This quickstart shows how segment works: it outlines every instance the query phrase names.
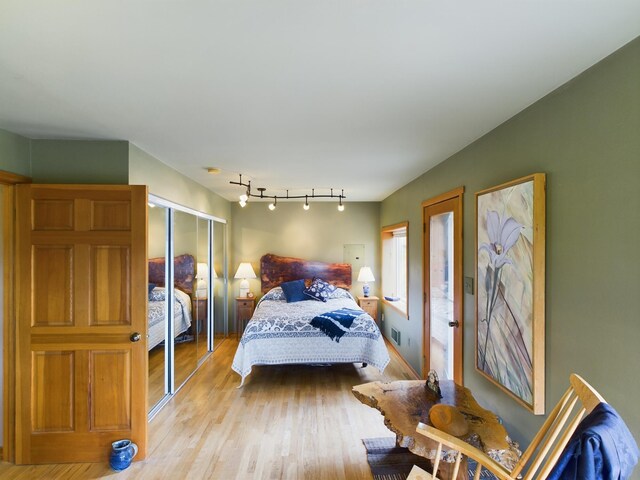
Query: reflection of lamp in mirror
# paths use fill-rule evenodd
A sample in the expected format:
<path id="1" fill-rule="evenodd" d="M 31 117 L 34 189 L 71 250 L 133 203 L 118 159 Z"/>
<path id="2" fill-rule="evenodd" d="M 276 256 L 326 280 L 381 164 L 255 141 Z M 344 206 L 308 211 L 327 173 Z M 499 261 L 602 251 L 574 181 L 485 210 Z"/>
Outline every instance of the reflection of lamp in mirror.
<path id="1" fill-rule="evenodd" d="M 247 279 L 253 279 L 257 278 L 255 273 L 250 263 L 246 262 L 242 262 L 239 266 L 234 277 L 236 279 L 242 279 L 240 286 L 239 297 L 246 298 L 249 292 L 249 283 Z"/>
<path id="2" fill-rule="evenodd" d="M 374 282 L 375 280 L 372 271 L 370 267 L 365 266 L 360 269 L 358 277 L 358 282 L 364 282 L 363 287 L 363 291 L 364 297 L 368 297 L 370 292 L 370 287 L 367 282 Z"/>
<path id="3" fill-rule="evenodd" d="M 196 298 L 206 298 L 207 296 L 208 269 L 208 265 L 205 263 L 197 263 L 196 280 L 197 278 L 196 289 Z"/>

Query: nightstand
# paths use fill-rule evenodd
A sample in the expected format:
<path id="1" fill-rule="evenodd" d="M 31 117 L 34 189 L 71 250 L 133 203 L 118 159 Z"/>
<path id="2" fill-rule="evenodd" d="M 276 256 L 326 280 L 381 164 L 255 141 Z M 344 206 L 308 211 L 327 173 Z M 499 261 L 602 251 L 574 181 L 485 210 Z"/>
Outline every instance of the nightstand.
<path id="1" fill-rule="evenodd" d="M 244 331 L 245 325 L 251 318 L 255 309 L 255 298 L 236 297 L 236 308 L 235 327 L 237 339 Z"/>
<path id="2" fill-rule="evenodd" d="M 359 306 L 374 319 L 375 322 L 378 323 L 378 306 L 379 298 L 375 296 L 370 296 L 366 297 L 362 296 L 357 296 Z"/>
<path id="3" fill-rule="evenodd" d="M 196 326 L 196 329 L 194 333 L 202 334 L 202 333 L 206 332 L 207 310 L 207 306 L 208 298 L 193 298 L 192 301 L 192 319 Z"/>

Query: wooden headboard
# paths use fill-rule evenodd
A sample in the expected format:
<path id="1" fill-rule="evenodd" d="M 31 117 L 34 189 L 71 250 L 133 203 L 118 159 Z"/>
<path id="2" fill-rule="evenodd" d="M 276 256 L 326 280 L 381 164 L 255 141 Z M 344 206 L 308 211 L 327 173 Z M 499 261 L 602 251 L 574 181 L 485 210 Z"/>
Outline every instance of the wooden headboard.
<path id="1" fill-rule="evenodd" d="M 277 256 L 273 254 L 267 254 L 261 257 L 260 270 L 261 268 L 261 289 L 263 294 L 284 282 L 301 279 L 310 279 L 314 277 L 318 277 L 332 284 L 341 288 L 349 289 L 351 285 L 352 269 L 350 264 L 346 263 L 328 263 L 302 260 L 298 258 Z"/>
<path id="2" fill-rule="evenodd" d="M 189 295 L 193 295 L 196 266 L 195 258 L 192 255 L 186 254 L 174 257 L 174 286 L 178 288 Z M 148 260 L 148 268 L 149 274 L 148 281 L 162 287 L 165 286 L 165 257 L 153 258 Z"/>

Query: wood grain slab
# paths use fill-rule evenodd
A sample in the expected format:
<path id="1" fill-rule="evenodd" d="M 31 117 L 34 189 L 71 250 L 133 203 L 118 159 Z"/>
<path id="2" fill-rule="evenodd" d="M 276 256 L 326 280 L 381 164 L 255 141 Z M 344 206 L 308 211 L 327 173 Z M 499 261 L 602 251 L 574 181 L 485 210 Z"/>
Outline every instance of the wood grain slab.
<path id="1" fill-rule="evenodd" d="M 417 381 L 373 382 L 356 386 L 352 389 L 354 396 L 361 402 L 380 411 L 384 417 L 384 424 L 396 434 L 398 446 L 406 447 L 415 454 L 428 458 L 434 458 L 436 443 L 415 432 L 419 421 L 430 426 L 429 413 L 430 407 L 438 403 L 456 406 L 469 423 L 469 433 L 462 439 L 467 440 L 473 433 L 478 436 L 483 450 L 488 453 L 492 451 L 503 451 L 515 455 L 515 461 L 519 457 L 519 453 L 509 442 L 507 431 L 494 413 L 481 407 L 474 398 L 470 390 L 449 380 L 439 381 L 443 399 L 438 399 L 436 395 L 425 388 L 423 379 Z"/>
<path id="2" fill-rule="evenodd" d="M 340 288 L 350 289 L 351 285 L 352 269 L 350 264 L 346 263 L 329 263 L 312 261 L 291 257 L 284 257 L 272 254 L 264 254 L 261 259 L 261 289 L 263 294 L 285 282 L 300 279 L 308 280 L 317 277 Z"/>

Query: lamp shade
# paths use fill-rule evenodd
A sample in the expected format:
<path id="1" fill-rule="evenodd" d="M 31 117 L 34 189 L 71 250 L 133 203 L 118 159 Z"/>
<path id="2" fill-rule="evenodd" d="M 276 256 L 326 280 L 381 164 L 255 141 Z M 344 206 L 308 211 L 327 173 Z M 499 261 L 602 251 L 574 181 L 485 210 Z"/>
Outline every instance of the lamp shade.
<path id="1" fill-rule="evenodd" d="M 244 262 L 239 265 L 234 278 L 237 279 L 246 279 L 250 278 L 253 279 L 257 278 L 255 273 L 250 263 Z"/>
<path id="2" fill-rule="evenodd" d="M 365 266 L 360 269 L 357 281 L 362 282 L 374 282 L 375 280 L 372 271 L 370 267 Z"/>

